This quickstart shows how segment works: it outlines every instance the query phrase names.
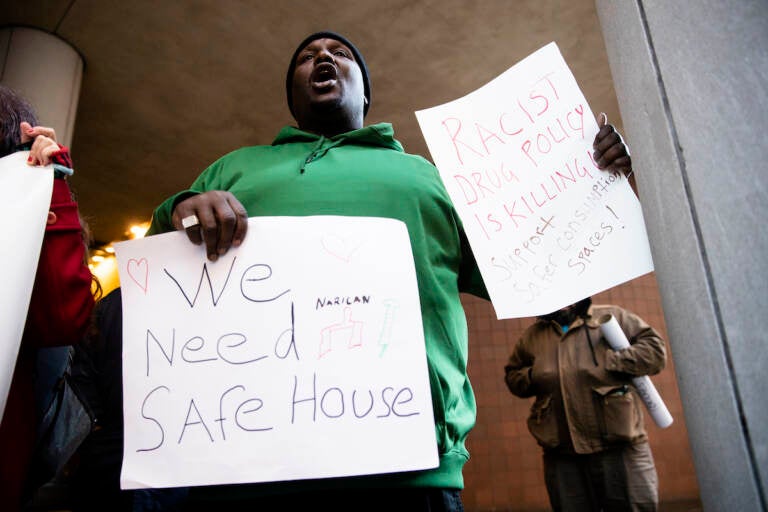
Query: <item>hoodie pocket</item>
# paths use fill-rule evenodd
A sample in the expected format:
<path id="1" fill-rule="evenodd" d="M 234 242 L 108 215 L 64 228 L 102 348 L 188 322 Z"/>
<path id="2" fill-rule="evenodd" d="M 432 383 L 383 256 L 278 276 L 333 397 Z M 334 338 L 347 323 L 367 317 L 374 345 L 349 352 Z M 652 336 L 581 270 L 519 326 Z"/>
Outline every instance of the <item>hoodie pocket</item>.
<path id="1" fill-rule="evenodd" d="M 527 421 L 528 427 L 530 432 L 541 446 L 545 448 L 553 448 L 559 445 L 557 420 L 553 410 L 552 398 L 551 395 L 542 395 L 537 398 L 531 408 L 530 416 Z"/>

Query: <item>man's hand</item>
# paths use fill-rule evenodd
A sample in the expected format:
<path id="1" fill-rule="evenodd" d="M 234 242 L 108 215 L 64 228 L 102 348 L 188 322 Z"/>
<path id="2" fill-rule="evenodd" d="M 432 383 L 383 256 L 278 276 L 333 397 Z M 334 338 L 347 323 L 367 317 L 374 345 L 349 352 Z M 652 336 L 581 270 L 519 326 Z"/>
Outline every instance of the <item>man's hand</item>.
<path id="1" fill-rule="evenodd" d="M 233 194 L 227 191 L 209 191 L 189 198 L 177 204 L 173 211 L 172 220 L 174 227 L 179 230 L 184 230 L 190 240 L 198 246 L 205 241 L 207 256 L 210 261 L 215 261 L 232 247 L 238 247 L 244 239 L 247 229 L 247 214 L 246 210 Z"/>
<path id="2" fill-rule="evenodd" d="M 630 156 L 626 146 L 623 142 L 621 137 L 615 129 L 613 125 L 607 123 L 607 116 L 602 112 L 598 117 L 598 123 L 599 131 L 593 143 L 594 154 L 594 158 L 600 169 L 620 172 L 624 172 L 628 177 L 632 171 L 632 165 Z"/>
<path id="3" fill-rule="evenodd" d="M 51 155 L 61 149 L 56 141 L 56 136 L 53 128 L 37 126 L 33 127 L 27 122 L 20 122 L 21 134 L 21 144 L 33 141 L 27 163 L 34 166 L 41 165 L 47 165 L 51 163 Z"/>

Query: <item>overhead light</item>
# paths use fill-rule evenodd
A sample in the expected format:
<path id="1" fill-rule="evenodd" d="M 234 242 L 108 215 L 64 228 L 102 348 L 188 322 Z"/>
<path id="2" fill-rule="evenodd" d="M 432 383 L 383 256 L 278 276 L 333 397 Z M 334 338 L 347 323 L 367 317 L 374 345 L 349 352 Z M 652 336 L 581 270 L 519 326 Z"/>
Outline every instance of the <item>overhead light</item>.
<path id="1" fill-rule="evenodd" d="M 136 239 L 143 238 L 145 234 L 149 227 L 150 223 L 148 222 L 144 222 L 136 224 L 130 226 L 129 231 L 130 235 L 132 239 Z"/>

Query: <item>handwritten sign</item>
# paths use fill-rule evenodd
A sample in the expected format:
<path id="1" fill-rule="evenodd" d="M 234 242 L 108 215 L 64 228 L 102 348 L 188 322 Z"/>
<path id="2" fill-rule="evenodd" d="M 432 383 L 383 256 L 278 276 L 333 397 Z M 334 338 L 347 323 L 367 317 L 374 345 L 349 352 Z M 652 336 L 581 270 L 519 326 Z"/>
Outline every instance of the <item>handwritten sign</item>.
<path id="1" fill-rule="evenodd" d="M 317 216 L 251 218 L 245 242 L 213 263 L 206 261 L 204 247 L 191 244 L 184 233 L 176 232 L 118 244 L 116 250 L 122 286 L 124 325 L 123 365 L 125 442 L 121 484 L 123 488 L 160 487 L 274 481 L 345 476 L 432 468 L 439 465 L 416 276 L 406 225 L 392 219 Z"/>
<path id="2" fill-rule="evenodd" d="M 4 285 L 0 294 L 0 377 L 0 419 L 4 412 L 25 323 L 34 282 L 51 199 L 53 180 L 52 167 L 32 168 L 26 164 L 29 152 L 17 152 L 0 159 L 0 189 L 7 192 L 2 204 L 0 218 L 0 227 L 5 243 L 0 244 L 0 258 L 4 263 Z"/>
<path id="3" fill-rule="evenodd" d="M 640 205 L 623 175 L 599 170 L 592 157 L 592 143 L 598 130 L 594 117 L 555 43 L 551 43 L 517 64 L 486 85 L 459 100 L 415 113 L 446 187 L 458 211 L 499 318 L 523 317 L 544 314 L 653 270 L 649 247 Z"/>

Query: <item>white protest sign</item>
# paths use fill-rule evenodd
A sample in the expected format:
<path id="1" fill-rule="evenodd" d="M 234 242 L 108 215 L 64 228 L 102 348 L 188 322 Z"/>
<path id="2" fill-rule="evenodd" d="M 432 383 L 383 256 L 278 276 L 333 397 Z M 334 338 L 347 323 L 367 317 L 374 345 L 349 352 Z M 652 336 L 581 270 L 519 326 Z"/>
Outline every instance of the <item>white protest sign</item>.
<path id="1" fill-rule="evenodd" d="M 430 151 L 459 214 L 499 318 L 525 317 L 547 313 L 654 270 L 640 206 L 624 175 L 599 170 L 592 157 L 592 144 L 598 129 L 595 119 L 555 43 L 551 43 L 517 64 L 489 83 L 459 100 L 415 113 Z"/>
<path id="2" fill-rule="evenodd" d="M 213 263 L 206 260 L 204 247 L 191 244 L 184 233 L 176 232 L 116 244 L 123 300 L 123 369 L 125 440 L 121 482 L 123 488 L 158 487 L 295 480 L 426 469 L 439 465 L 416 275 L 406 225 L 398 220 L 376 218 L 319 216 L 251 218 L 245 242 Z"/>
<path id="3" fill-rule="evenodd" d="M 53 175 L 51 167 L 33 168 L 26 164 L 29 151 L 14 153 L 0 159 L 0 189 L 6 192 L 0 216 L 0 227 L 5 243 L 0 244 L 0 257 L 5 267 L 4 285 L 0 294 L 0 379 L 0 419 L 4 412 L 25 323 L 38 263 L 52 193 Z"/>

